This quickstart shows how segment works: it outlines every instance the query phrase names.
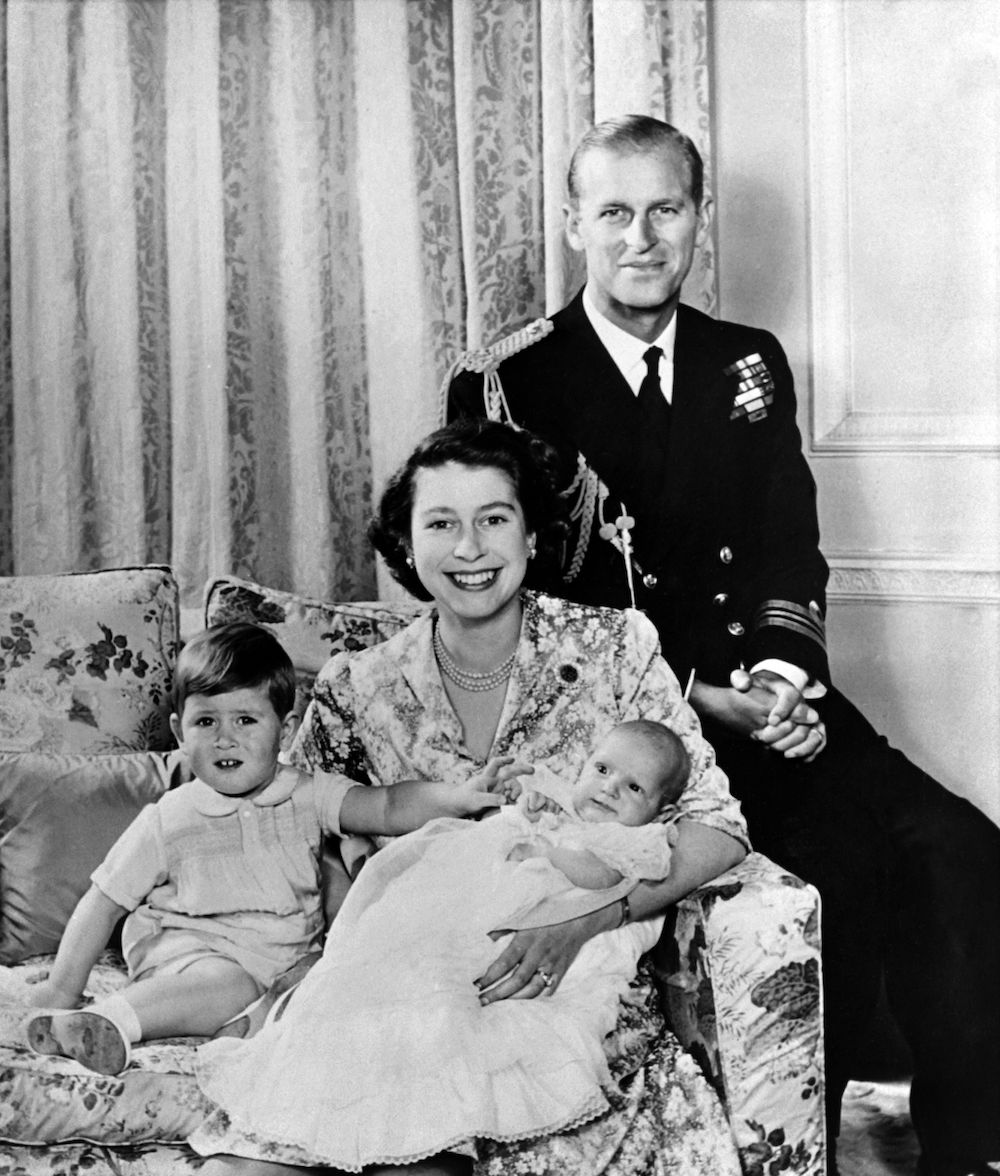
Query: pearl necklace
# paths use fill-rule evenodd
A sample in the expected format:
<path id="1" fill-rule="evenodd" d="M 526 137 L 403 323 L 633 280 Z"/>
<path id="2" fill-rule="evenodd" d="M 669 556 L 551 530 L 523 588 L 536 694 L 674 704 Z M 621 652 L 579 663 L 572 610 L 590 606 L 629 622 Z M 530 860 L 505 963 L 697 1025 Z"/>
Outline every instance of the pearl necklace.
<path id="1" fill-rule="evenodd" d="M 463 689 L 472 692 L 483 692 L 491 690 L 505 683 L 510 677 L 517 652 L 516 648 L 500 665 L 493 670 L 484 672 L 468 671 L 461 669 L 448 653 L 440 636 L 436 625 L 433 634 L 433 645 L 436 658 L 442 671 L 451 682 Z"/>

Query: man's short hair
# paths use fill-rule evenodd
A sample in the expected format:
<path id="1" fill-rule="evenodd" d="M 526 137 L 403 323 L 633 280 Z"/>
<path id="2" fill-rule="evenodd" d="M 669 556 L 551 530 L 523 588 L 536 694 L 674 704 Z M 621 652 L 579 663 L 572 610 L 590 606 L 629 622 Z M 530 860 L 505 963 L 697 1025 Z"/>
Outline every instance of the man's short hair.
<path id="1" fill-rule="evenodd" d="M 181 716 L 186 698 L 192 695 L 216 695 L 243 689 L 266 688 L 270 702 L 279 718 L 283 719 L 294 709 L 296 696 L 296 679 L 294 667 L 287 653 L 271 632 L 251 622 L 235 621 L 215 625 L 198 634 L 185 644 L 178 657 L 172 691 L 172 710 Z"/>
<path id="2" fill-rule="evenodd" d="M 606 120 L 595 125 L 582 136 L 572 155 L 567 176 L 567 189 L 570 200 L 575 204 L 579 198 L 579 168 L 584 155 L 599 149 L 625 153 L 645 153 L 659 148 L 668 147 L 679 152 L 687 164 L 689 193 L 696 208 L 701 208 L 704 192 L 704 165 L 698 149 L 689 137 L 671 125 L 651 116 L 630 114 Z"/>

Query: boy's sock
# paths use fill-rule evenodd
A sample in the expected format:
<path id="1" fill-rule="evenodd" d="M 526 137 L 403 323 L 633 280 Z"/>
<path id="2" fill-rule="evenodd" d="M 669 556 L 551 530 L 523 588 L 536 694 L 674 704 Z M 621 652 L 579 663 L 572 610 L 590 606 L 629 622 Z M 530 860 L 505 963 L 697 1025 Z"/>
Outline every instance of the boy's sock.
<path id="1" fill-rule="evenodd" d="M 89 1011 L 103 1015 L 113 1022 L 120 1030 L 126 1041 L 131 1044 L 140 1041 L 142 1037 L 142 1029 L 138 1018 L 132 1006 L 124 996 L 116 993 L 97 1000 L 89 1007 Z"/>
<path id="2" fill-rule="evenodd" d="M 111 1075 L 120 1073 L 128 1066 L 131 1054 L 130 1043 L 141 1038 L 141 1027 L 133 1009 L 121 996 L 113 995 L 86 1009 L 44 1013 L 31 1017 L 26 1028 L 28 1043 L 37 1053 L 71 1058 L 92 1071 Z"/>

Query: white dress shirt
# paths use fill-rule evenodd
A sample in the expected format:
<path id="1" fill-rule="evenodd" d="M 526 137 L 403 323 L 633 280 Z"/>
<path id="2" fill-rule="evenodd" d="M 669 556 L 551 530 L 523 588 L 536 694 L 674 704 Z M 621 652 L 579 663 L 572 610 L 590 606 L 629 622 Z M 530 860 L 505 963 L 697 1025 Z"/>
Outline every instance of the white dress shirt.
<path id="1" fill-rule="evenodd" d="M 646 351 L 652 346 L 658 346 L 662 352 L 659 362 L 659 372 L 661 389 L 667 402 L 672 404 L 673 378 L 673 359 L 676 330 L 676 313 L 672 316 L 668 324 L 657 338 L 651 342 L 645 342 L 621 328 L 602 315 L 592 300 L 588 286 L 584 289 L 583 302 L 584 310 L 599 339 L 631 388 L 634 395 L 638 394 L 639 388 L 647 370 L 644 358 Z"/>

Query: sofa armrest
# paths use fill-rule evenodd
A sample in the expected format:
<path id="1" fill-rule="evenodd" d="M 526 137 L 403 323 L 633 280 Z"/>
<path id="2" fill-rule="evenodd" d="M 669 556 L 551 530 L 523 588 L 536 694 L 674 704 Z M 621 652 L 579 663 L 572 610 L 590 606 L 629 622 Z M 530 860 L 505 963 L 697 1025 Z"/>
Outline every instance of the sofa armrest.
<path id="1" fill-rule="evenodd" d="M 800 1173 L 825 1173 L 824 1059 L 821 1014 L 819 896 L 816 890 L 758 853 L 751 853 L 741 864 L 679 901 L 651 958 L 667 1020 L 684 1046 L 695 1056 L 721 1097 L 747 1174 L 768 1171 L 774 1162 Z"/>

